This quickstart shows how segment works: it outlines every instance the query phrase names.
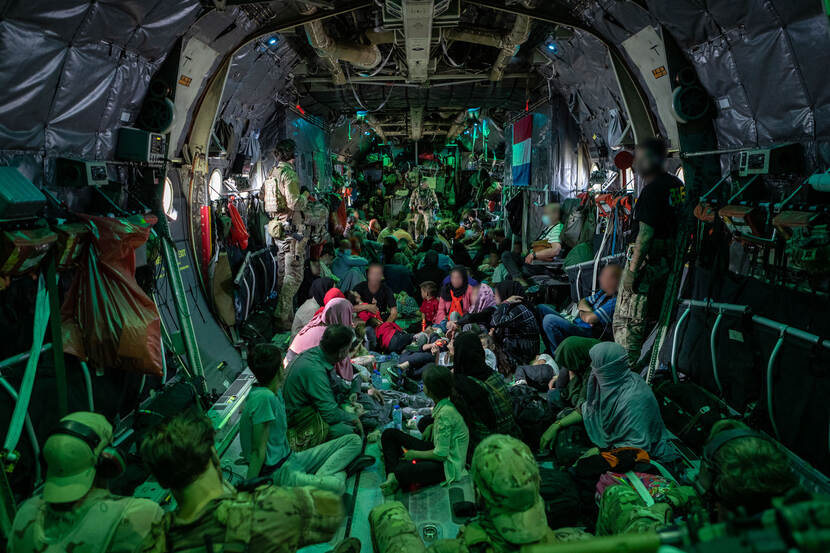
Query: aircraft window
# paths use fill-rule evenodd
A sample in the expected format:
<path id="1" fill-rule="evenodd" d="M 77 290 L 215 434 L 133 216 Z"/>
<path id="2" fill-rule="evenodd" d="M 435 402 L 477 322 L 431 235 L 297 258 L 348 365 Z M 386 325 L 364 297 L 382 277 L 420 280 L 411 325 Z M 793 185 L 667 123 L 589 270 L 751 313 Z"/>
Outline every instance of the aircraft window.
<path id="1" fill-rule="evenodd" d="M 676 172 L 676 177 L 680 180 L 685 184 L 685 181 L 684 170 L 682 166 L 678 168 Z"/>
<path id="2" fill-rule="evenodd" d="M 625 169 L 625 173 L 626 191 L 629 192 L 633 192 L 635 189 L 635 176 L 632 169 L 628 168 L 629 169 Z"/>
<path id="3" fill-rule="evenodd" d="M 209 183 L 209 197 L 211 202 L 221 200 L 221 193 L 223 189 L 223 179 L 221 171 L 218 169 L 214 169 L 210 176 Z"/>
<path id="4" fill-rule="evenodd" d="M 173 203 L 173 187 L 172 182 L 169 177 L 165 177 L 162 201 L 165 214 L 172 220 L 176 220 L 178 215 L 177 211 L 174 207 Z"/>

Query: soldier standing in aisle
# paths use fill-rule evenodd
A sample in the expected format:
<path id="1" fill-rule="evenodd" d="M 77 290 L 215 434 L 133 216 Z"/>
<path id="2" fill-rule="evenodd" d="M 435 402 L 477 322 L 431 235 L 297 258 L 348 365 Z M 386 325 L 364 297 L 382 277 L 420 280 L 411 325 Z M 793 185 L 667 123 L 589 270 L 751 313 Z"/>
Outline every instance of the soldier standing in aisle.
<path id="1" fill-rule="evenodd" d="M 420 177 L 416 171 L 415 180 L 421 181 L 414 184 L 414 189 L 410 197 L 410 209 L 413 216 L 413 229 L 416 241 L 425 237 L 430 227 L 435 210 L 439 207 L 438 200 L 434 190 L 429 185 L 427 180 Z M 419 230 L 418 224 L 421 219 L 423 222 L 423 231 Z"/>
<path id="2" fill-rule="evenodd" d="M 666 144 L 657 138 L 644 139 L 636 148 L 633 168 L 645 184 L 634 206 L 635 242 L 629 246 L 612 324 L 615 341 L 627 350 L 630 368 L 634 369 L 641 355 L 641 349 L 648 331 L 648 322 L 659 314 L 668 276 L 673 266 L 679 211 L 685 199 L 685 190 L 683 182 L 665 171 Z"/>
<path id="3" fill-rule="evenodd" d="M 264 184 L 264 194 L 265 210 L 271 220 L 268 226 L 268 232 L 274 240 L 278 251 L 278 279 L 280 290 L 275 314 L 279 330 L 290 330 L 293 314 L 293 299 L 302 283 L 307 239 L 304 235 L 304 216 L 303 212 L 306 207 L 306 197 L 300 193 L 298 176 L 294 168 L 295 150 L 296 146 L 293 140 L 281 140 L 276 146 L 275 154 L 278 164 L 270 173 Z"/>

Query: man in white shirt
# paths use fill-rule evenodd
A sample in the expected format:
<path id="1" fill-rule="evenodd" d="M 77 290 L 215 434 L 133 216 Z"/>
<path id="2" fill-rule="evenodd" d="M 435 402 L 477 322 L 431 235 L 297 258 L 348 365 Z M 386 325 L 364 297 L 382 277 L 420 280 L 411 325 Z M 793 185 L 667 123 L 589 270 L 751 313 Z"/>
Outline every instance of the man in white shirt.
<path id="1" fill-rule="evenodd" d="M 531 251 L 525 253 L 524 257 L 516 252 L 510 251 L 502 253 L 502 263 L 512 279 L 528 286 L 524 277 L 544 273 L 544 268 L 538 266 L 537 262 L 552 262 L 562 251 L 561 236 L 564 226 L 561 222 L 561 204 L 553 202 L 544 206 L 543 210 L 542 221 L 545 226 L 533 244 Z"/>

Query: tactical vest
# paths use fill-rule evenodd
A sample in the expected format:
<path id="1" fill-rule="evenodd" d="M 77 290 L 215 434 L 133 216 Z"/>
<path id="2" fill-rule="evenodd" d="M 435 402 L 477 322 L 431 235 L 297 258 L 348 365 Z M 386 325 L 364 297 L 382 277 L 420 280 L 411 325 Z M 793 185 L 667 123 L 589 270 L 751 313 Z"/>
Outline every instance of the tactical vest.
<path id="1" fill-rule="evenodd" d="M 47 536 L 44 527 L 46 520 L 48 504 L 40 498 L 31 499 L 23 505 L 15 518 L 12 536 L 9 542 L 10 550 L 15 552 L 34 551 L 41 553 L 103 553 L 109 550 L 121 521 L 134 498 L 107 497 L 94 501 L 84 514 L 65 535 L 52 539 Z"/>

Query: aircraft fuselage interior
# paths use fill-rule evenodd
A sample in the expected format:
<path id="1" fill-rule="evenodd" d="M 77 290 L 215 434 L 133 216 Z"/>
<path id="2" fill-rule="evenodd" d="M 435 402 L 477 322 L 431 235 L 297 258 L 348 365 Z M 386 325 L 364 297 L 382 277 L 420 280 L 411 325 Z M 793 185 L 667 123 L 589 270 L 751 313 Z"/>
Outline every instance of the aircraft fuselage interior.
<path id="1" fill-rule="evenodd" d="M 830 0 L 0 0 L 0 553 L 526 553 L 635 552 L 827 553 L 830 541 Z"/>

